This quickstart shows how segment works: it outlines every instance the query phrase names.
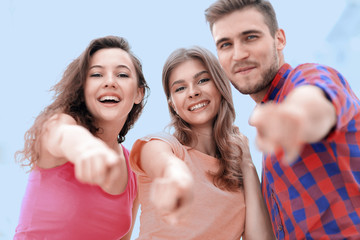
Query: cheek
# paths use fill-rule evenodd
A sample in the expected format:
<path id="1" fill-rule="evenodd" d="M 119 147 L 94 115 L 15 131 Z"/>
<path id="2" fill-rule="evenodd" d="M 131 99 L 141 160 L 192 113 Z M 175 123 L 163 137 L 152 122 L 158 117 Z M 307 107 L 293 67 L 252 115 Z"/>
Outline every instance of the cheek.
<path id="1" fill-rule="evenodd" d="M 212 85 L 208 85 L 211 87 L 208 91 L 210 96 L 212 96 L 212 98 L 215 103 L 216 108 L 217 108 L 221 105 L 220 104 L 222 98 L 221 94 L 217 88 L 216 87 L 214 83 L 212 81 Z"/>
<path id="2" fill-rule="evenodd" d="M 268 63 L 272 61 L 273 59 L 274 54 L 273 49 L 270 45 L 269 47 L 264 47 L 261 49 L 259 48 L 257 52 L 258 52 L 259 59 L 260 61 L 263 60 L 261 61 L 266 62 Z"/>
<path id="3" fill-rule="evenodd" d="M 228 72 L 228 70 L 230 67 L 230 60 L 231 60 L 229 56 L 229 54 L 222 53 L 218 53 L 218 56 L 219 62 L 221 66 L 225 72 Z"/>
<path id="4" fill-rule="evenodd" d="M 174 97 L 175 96 L 171 97 L 172 101 L 172 106 L 174 109 L 174 110 L 178 111 L 180 110 L 181 112 L 181 107 L 182 97 L 179 95 L 176 96 Z"/>
<path id="5" fill-rule="evenodd" d="M 225 57 L 223 53 L 218 53 L 220 52 L 217 53 L 219 61 L 222 65 L 223 62 L 225 62 Z"/>
<path id="6" fill-rule="evenodd" d="M 171 97 L 172 101 L 172 107 L 176 109 L 177 107 L 178 109 L 178 104 L 179 102 L 178 97 Z"/>
<path id="7" fill-rule="evenodd" d="M 84 92 L 84 99 L 86 107 L 89 109 L 89 107 L 94 100 L 96 96 L 96 92 L 97 86 L 92 82 L 85 82 L 84 87 L 83 94 Z"/>
<path id="8" fill-rule="evenodd" d="M 222 97 L 219 92 L 216 98 L 216 103 L 217 111 L 219 111 L 221 105 Z"/>
<path id="9" fill-rule="evenodd" d="M 129 98 L 135 103 L 133 104 L 137 104 L 141 102 L 143 96 L 141 88 L 138 88 L 137 83 L 131 83 L 123 88 L 123 92 L 125 93 L 129 93 Z"/>

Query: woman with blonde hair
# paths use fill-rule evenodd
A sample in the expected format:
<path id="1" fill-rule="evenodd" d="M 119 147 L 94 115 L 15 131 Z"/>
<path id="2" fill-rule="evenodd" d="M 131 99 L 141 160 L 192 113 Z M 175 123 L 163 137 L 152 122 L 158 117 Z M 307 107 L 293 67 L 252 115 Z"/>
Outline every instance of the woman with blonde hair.
<path id="1" fill-rule="evenodd" d="M 187 49 L 178 49 L 170 55 L 164 65 L 162 81 L 171 117 L 171 125 L 174 130 L 173 134 L 162 133 L 150 135 L 136 141 L 130 155 L 131 166 L 138 175 L 139 189 L 139 197 L 141 206 L 140 229 L 139 239 L 237 239 L 243 237 L 250 239 L 272 239 L 273 236 L 269 219 L 261 194 L 258 177 L 251 158 L 246 137 L 239 132 L 238 128 L 234 125 L 235 115 L 230 85 L 215 56 L 206 49 L 198 47 Z"/>
<path id="2" fill-rule="evenodd" d="M 140 62 L 131 51 L 128 43 L 124 38 L 113 36 L 94 39 L 82 54 L 68 66 L 60 82 L 54 86 L 55 95 L 54 100 L 36 119 L 32 127 L 26 132 L 24 150 L 17 152 L 18 160 L 24 165 L 30 166 L 31 170 L 14 239 L 130 239 L 133 223 L 138 209 L 136 177 L 130 168 L 128 158 L 129 152 L 122 144 L 128 131 L 139 117 L 144 106 L 144 96 L 148 87 L 142 72 L 142 67 Z"/>

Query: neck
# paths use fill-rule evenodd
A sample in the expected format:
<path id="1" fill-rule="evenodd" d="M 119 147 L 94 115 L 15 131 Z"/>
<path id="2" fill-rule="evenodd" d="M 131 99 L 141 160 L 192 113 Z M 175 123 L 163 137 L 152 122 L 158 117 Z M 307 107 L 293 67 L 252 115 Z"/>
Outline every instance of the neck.
<path id="1" fill-rule="evenodd" d="M 196 137 L 197 138 L 197 142 L 192 142 L 191 144 L 193 148 L 201 152 L 214 157 L 216 156 L 216 147 L 215 140 L 213 135 L 213 131 L 212 127 L 207 129 L 201 128 L 192 128 L 193 133 Z"/>
<path id="2" fill-rule="evenodd" d="M 109 147 L 117 152 L 119 152 L 121 149 L 120 150 L 117 138 L 118 140 L 118 135 L 123 125 L 122 124 L 120 129 L 119 125 L 100 124 L 100 129 L 96 135 L 109 146 Z"/>
<path id="3" fill-rule="evenodd" d="M 259 92 L 254 94 L 250 94 L 250 96 L 257 104 L 261 103 L 261 102 L 264 98 L 270 86 L 267 87 Z"/>

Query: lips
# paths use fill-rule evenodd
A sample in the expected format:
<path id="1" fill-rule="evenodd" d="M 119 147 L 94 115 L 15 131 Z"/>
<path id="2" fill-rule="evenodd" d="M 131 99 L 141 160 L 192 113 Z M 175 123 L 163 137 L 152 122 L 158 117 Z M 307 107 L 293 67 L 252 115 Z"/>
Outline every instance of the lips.
<path id="1" fill-rule="evenodd" d="M 98 99 L 99 102 L 104 103 L 117 103 L 121 101 L 119 100 L 121 100 L 119 96 L 115 94 L 104 94 L 102 95 L 98 98 Z"/>
<path id="2" fill-rule="evenodd" d="M 242 67 L 236 68 L 234 72 L 237 73 L 246 73 L 250 71 L 252 71 L 250 70 L 257 68 L 254 66 L 248 66 L 246 67 Z"/>
<path id="3" fill-rule="evenodd" d="M 194 111 L 204 107 L 208 105 L 210 102 L 211 101 L 205 100 L 207 101 L 203 101 L 190 105 L 192 106 L 189 106 L 188 110 L 190 111 Z"/>

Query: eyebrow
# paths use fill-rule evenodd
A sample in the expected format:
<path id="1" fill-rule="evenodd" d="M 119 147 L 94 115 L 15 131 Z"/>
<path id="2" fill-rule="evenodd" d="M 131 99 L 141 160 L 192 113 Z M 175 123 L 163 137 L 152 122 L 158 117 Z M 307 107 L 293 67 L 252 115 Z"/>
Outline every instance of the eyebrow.
<path id="1" fill-rule="evenodd" d="M 262 32 L 258 30 L 254 30 L 252 29 L 250 30 L 244 31 L 239 34 L 239 36 L 243 36 L 256 33 L 257 34 L 262 34 Z M 216 46 L 217 46 L 223 42 L 229 41 L 231 39 L 227 37 L 223 37 L 225 38 L 222 38 L 216 41 Z"/>
<path id="2" fill-rule="evenodd" d="M 194 75 L 193 79 L 195 79 L 202 75 L 202 74 L 209 73 L 207 70 L 204 70 Z"/>
<path id="3" fill-rule="evenodd" d="M 173 82 L 170 87 L 171 89 L 174 85 L 178 84 L 180 84 L 186 81 L 184 80 L 177 80 Z"/>
<path id="4" fill-rule="evenodd" d="M 222 42 L 225 42 L 229 40 L 231 38 L 224 37 L 226 38 L 222 38 L 216 41 L 216 46 L 220 45 Z"/>
<path id="5" fill-rule="evenodd" d="M 202 75 L 203 74 L 210 73 L 206 70 L 202 70 L 204 71 L 201 71 L 197 73 L 193 76 L 193 79 L 195 79 Z M 177 84 L 180 84 L 186 81 L 182 79 L 179 80 L 177 80 L 172 83 L 170 87 L 172 87 Z"/>
<path id="6" fill-rule="evenodd" d="M 129 70 L 130 72 L 131 70 L 128 66 L 124 65 L 117 65 L 116 68 L 125 68 Z M 95 68 L 105 68 L 101 65 L 94 65 L 90 67 L 89 70 Z"/>

